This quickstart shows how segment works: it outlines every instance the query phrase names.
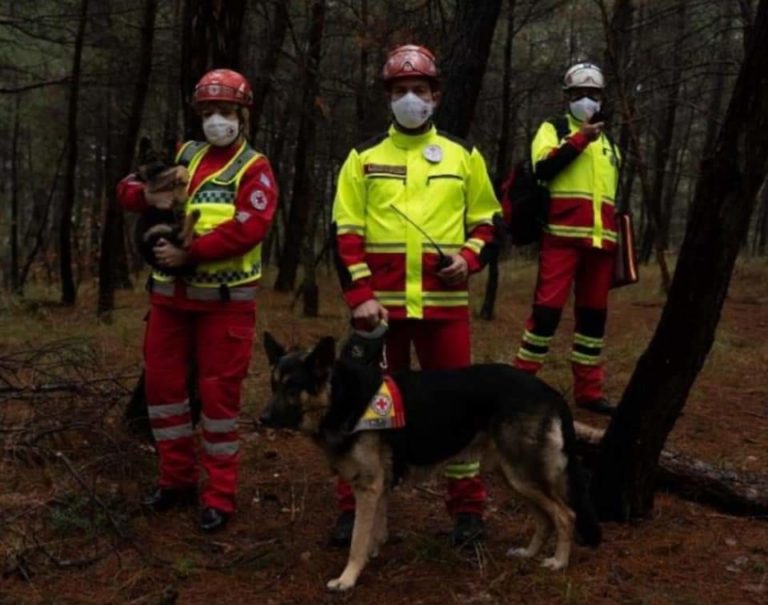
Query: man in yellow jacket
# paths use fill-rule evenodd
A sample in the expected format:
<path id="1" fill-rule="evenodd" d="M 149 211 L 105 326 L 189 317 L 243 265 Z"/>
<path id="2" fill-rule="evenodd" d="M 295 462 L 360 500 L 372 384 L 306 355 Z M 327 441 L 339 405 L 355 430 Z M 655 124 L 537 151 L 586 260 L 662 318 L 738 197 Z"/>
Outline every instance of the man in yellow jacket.
<path id="1" fill-rule="evenodd" d="M 550 195 L 549 217 L 540 244 L 539 270 L 532 312 L 527 322 L 514 363 L 516 367 L 532 373 L 538 372 L 546 358 L 564 306 L 573 286 L 575 291 L 575 331 L 571 356 L 575 401 L 577 405 L 598 413 L 610 414 L 613 408 L 603 395 L 604 370 L 601 362 L 608 295 L 611 284 L 617 235 L 614 202 L 618 185 L 620 158 L 617 149 L 604 132 L 604 125 L 599 113 L 604 94 L 604 78 L 600 68 L 590 63 L 577 63 L 566 72 L 563 87 L 568 98 L 569 108 L 567 115 L 542 123 L 533 141 L 531 152 L 537 178 L 547 182 Z"/>
<path id="2" fill-rule="evenodd" d="M 493 216 L 501 211 L 480 152 L 462 140 L 437 130 L 430 119 L 440 98 L 438 72 L 433 54 L 424 47 L 408 45 L 395 48 L 388 56 L 382 74 L 394 120 L 388 131 L 352 149 L 341 169 L 333 211 L 337 265 L 344 295 L 355 323 L 372 327 L 385 320 L 389 325 L 385 344 L 389 370 L 408 369 L 412 342 L 422 369 L 445 369 L 470 365 L 471 355 L 467 276 L 481 269 L 492 249 L 494 237 Z M 466 459 L 446 467 L 448 481 L 447 508 L 455 520 L 453 542 L 461 545 L 483 536 L 482 514 L 486 493 L 479 476 L 479 461 Z M 337 492 L 341 513 L 332 536 L 332 543 L 342 545 L 349 541 L 354 520 L 354 499 L 349 485 L 340 481 Z"/>

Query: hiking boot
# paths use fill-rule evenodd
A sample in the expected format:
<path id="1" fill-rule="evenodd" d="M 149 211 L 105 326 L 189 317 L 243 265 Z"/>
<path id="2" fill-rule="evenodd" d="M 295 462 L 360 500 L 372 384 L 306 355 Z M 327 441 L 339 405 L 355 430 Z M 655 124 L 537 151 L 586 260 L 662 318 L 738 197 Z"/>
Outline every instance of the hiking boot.
<path id="1" fill-rule="evenodd" d="M 454 547 L 461 548 L 465 546 L 472 546 L 485 538 L 485 525 L 481 515 L 477 513 L 461 512 L 456 515 L 453 530 L 451 534 L 451 542 Z"/>
<path id="2" fill-rule="evenodd" d="M 174 508 L 181 507 L 185 507 L 196 503 L 197 499 L 197 488 L 193 486 L 175 488 L 163 487 L 156 488 L 154 492 L 145 497 L 142 503 L 143 506 L 155 512 L 165 512 Z"/>
<path id="3" fill-rule="evenodd" d="M 211 532 L 223 529 L 229 520 L 230 514 L 213 507 L 207 507 L 202 511 L 200 523 L 199 527 L 201 531 L 207 532 Z"/>
<path id="4" fill-rule="evenodd" d="M 598 398 L 578 403 L 577 406 L 595 413 L 610 416 L 612 416 L 616 408 L 609 400 L 604 397 Z"/>
<path id="5" fill-rule="evenodd" d="M 351 542 L 355 519 L 355 511 L 342 511 L 337 519 L 328 541 L 329 545 L 335 547 L 348 547 Z"/>

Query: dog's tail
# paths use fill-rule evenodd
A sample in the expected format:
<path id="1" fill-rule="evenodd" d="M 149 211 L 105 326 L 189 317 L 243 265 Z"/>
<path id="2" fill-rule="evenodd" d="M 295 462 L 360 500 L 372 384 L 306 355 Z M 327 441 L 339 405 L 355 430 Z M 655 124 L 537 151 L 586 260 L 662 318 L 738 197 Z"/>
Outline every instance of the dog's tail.
<path id="1" fill-rule="evenodd" d="M 564 442 L 564 450 L 567 456 L 567 463 L 566 470 L 568 489 L 568 502 L 576 514 L 575 529 L 583 544 L 592 547 L 596 547 L 602 542 L 602 530 L 590 497 L 587 478 L 576 451 L 576 436 L 572 417 L 569 410 L 566 406 L 561 417 L 561 424 Z"/>

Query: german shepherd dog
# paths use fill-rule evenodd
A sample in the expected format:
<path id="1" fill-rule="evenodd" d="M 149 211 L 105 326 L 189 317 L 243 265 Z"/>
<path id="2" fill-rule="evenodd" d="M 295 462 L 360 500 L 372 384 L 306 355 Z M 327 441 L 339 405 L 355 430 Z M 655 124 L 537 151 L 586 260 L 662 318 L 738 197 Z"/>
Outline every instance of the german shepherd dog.
<path id="1" fill-rule="evenodd" d="M 267 332 L 263 341 L 272 370 L 272 398 L 261 416 L 262 424 L 276 428 L 294 428 L 309 433 L 324 451 L 333 469 L 352 486 L 356 500 L 356 514 L 348 563 L 340 576 L 326 583 L 330 590 L 344 591 L 353 587 L 369 557 L 375 556 L 387 537 L 387 500 L 391 487 L 400 480 L 409 466 L 422 467 L 435 465 L 469 449 L 488 447 L 496 450 L 499 466 L 509 485 L 528 505 L 536 521 L 535 534 L 526 548 L 511 548 L 507 555 L 530 558 L 538 554 L 554 527 L 556 535 L 555 555 L 542 561 L 542 565 L 555 571 L 568 566 L 574 525 L 585 545 L 597 546 L 603 536 L 588 496 L 585 478 L 575 452 L 576 439 L 570 410 L 560 394 L 537 378 L 504 364 L 486 364 L 446 371 L 405 371 L 392 373 L 404 408 L 405 426 L 383 430 L 355 430 L 379 390 L 383 378 L 381 368 L 342 355 L 336 361 L 334 338 L 322 338 L 311 352 L 287 351 Z"/>

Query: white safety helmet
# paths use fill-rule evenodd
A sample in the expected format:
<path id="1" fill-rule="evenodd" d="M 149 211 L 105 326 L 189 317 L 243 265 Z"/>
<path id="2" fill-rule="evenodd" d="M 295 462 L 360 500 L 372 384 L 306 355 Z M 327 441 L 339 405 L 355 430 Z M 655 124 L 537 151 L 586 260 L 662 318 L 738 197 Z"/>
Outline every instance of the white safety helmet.
<path id="1" fill-rule="evenodd" d="M 563 78 L 563 90 L 567 90 L 573 88 L 597 88 L 601 89 L 605 88 L 605 83 L 602 71 L 599 67 L 591 63 L 586 62 L 582 62 L 574 65 L 568 69 Z"/>

